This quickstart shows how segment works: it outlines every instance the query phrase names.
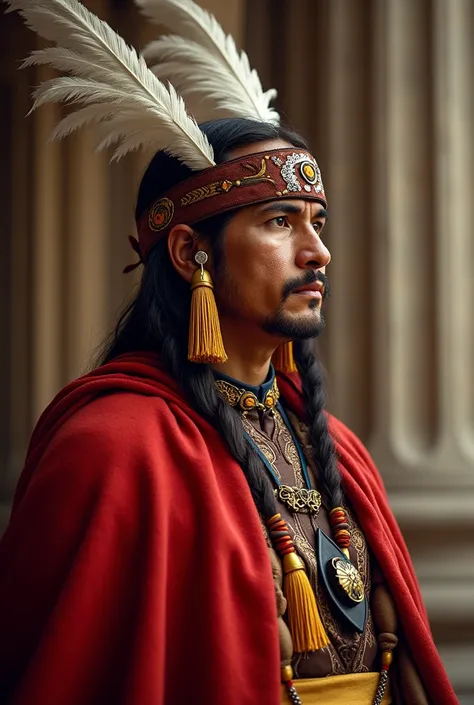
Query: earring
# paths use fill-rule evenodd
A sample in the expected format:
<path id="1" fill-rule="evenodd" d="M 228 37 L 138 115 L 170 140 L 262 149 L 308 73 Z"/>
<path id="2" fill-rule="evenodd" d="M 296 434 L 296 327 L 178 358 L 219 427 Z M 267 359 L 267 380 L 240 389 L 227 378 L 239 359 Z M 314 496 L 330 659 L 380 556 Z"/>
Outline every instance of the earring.
<path id="1" fill-rule="evenodd" d="M 228 359 L 224 348 L 215 298 L 213 292 L 214 287 L 211 275 L 204 267 L 208 260 L 208 256 L 206 252 L 200 250 L 196 254 L 194 259 L 200 267 L 194 274 L 191 281 L 191 289 L 192 293 L 189 331 L 188 354 L 188 360 L 199 363 L 222 363 Z"/>
<path id="2" fill-rule="evenodd" d="M 293 351 L 293 342 L 289 342 L 279 346 L 274 352 L 272 358 L 272 362 L 276 370 L 288 373 L 292 373 L 298 371 L 294 360 Z"/>

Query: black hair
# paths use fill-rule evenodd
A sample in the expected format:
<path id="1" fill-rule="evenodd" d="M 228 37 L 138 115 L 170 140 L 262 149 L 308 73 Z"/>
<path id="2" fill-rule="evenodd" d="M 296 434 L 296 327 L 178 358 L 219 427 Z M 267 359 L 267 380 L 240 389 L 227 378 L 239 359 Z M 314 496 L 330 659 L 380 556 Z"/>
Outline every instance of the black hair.
<path id="1" fill-rule="evenodd" d="M 272 487 L 261 459 L 244 438 L 240 413 L 223 400 L 216 391 L 212 368 L 187 361 L 187 341 L 191 295 L 189 286 L 175 270 L 168 255 L 167 243 L 165 237 L 154 246 L 147 257 L 138 293 L 122 314 L 111 339 L 105 346 L 100 362 L 105 363 L 126 352 L 150 350 L 158 352 L 171 375 L 176 379 L 194 407 L 220 431 L 232 455 L 241 466 L 258 510 L 267 521 L 276 511 L 276 503 Z M 334 446 L 328 431 L 325 405 L 326 401 L 321 366 L 312 351 L 311 341 L 295 343 L 295 358 L 301 375 L 310 421 L 310 435 L 318 471 L 318 485 L 328 506 L 333 507 L 342 504 L 342 491 Z M 296 134 L 280 127 L 245 119 L 231 118 L 207 122 L 200 126 L 213 146 L 216 164 L 225 161 L 237 147 L 272 139 L 283 139 L 298 148 L 308 149 L 305 141 Z M 146 170 L 139 191 L 136 210 L 137 220 L 153 201 L 172 187 L 192 175 L 192 171 L 185 165 L 164 152 L 158 152 Z M 217 269 L 222 255 L 222 241 L 227 223 L 232 217 L 232 211 L 193 225 L 209 246 Z"/>

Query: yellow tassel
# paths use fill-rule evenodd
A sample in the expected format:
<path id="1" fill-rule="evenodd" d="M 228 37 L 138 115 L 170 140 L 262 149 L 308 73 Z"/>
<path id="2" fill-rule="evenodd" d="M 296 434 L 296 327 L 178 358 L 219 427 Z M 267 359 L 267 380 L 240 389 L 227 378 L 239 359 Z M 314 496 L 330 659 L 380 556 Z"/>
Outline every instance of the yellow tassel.
<path id="1" fill-rule="evenodd" d="M 228 360 L 224 347 L 213 289 L 212 277 L 207 270 L 202 269 L 195 272 L 192 278 L 191 287 L 192 292 L 188 348 L 188 360 L 200 363 L 221 363 Z"/>
<path id="2" fill-rule="evenodd" d="M 301 653 L 318 650 L 328 645 L 329 641 L 319 614 L 314 593 L 305 571 L 303 562 L 295 552 L 284 554 L 283 561 L 284 580 L 283 587 L 284 594 L 287 600 L 288 617 L 289 625 L 295 651 Z"/>
<path id="3" fill-rule="evenodd" d="M 275 351 L 272 357 L 272 362 L 276 370 L 288 373 L 296 372 L 297 370 L 293 355 L 293 342 L 289 342 L 279 346 Z"/>

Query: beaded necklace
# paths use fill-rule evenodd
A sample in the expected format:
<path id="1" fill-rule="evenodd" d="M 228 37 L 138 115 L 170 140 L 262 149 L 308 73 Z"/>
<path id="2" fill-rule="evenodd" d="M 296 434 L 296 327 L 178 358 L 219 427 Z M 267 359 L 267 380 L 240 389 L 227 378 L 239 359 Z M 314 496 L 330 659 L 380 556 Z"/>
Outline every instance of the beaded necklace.
<path id="1" fill-rule="evenodd" d="M 263 400 L 259 401 L 256 388 L 251 389 L 239 386 L 229 378 L 216 379 L 215 386 L 221 396 L 234 408 L 239 408 L 244 417 L 252 410 L 256 409 L 261 412 L 275 414 L 275 410 L 280 413 L 296 448 L 302 471 L 305 487 L 295 487 L 281 483 L 268 459 L 245 429 L 244 434 L 246 440 L 260 457 L 272 482 L 277 487 L 274 491 L 277 499 L 287 506 L 292 513 L 306 513 L 316 517 L 321 507 L 321 493 L 312 487 L 307 464 L 300 444 L 285 410 L 280 401 L 280 395 L 275 374 L 272 367 L 269 381 L 263 387 L 262 394 Z M 319 553 L 328 554 L 332 552 L 330 578 L 326 570 L 321 570 L 323 580 L 330 595 L 334 598 L 334 589 L 339 588 L 353 604 L 364 602 L 363 584 L 358 572 L 350 560 L 349 549 L 351 538 L 346 512 L 343 507 L 335 507 L 328 513 L 334 542 L 319 528 L 314 527 L 318 539 Z M 355 628 L 362 632 L 365 624 L 366 610 L 364 605 L 364 610 L 359 610 L 358 620 L 348 619 Z M 342 614 L 347 617 L 346 610 L 342 610 Z"/>

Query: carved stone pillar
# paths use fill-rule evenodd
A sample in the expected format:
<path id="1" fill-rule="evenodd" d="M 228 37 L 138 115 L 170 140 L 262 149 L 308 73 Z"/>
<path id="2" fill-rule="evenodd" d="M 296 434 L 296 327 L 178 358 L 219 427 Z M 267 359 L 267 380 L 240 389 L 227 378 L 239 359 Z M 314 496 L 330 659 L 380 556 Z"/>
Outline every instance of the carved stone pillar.
<path id="1" fill-rule="evenodd" d="M 2 214 L 0 233 L 2 258 L 0 264 L 1 277 L 4 289 L 0 302 L 1 319 L 4 326 L 2 330 L 0 381 L 2 393 L 2 421 L 0 481 L 0 530 L 8 514 L 8 507 L 31 428 L 29 401 L 31 397 L 31 376 L 28 366 L 31 347 L 31 238 L 33 194 L 32 161 L 33 146 L 31 123 L 25 126 L 24 118 L 30 107 L 28 80 L 32 80 L 32 71 L 27 71 L 23 81 L 16 81 L 17 52 L 27 53 L 34 46 L 33 39 L 22 32 L 19 18 L 8 16 L 0 25 L 0 72 L 1 80 L 0 91 L 1 119 L 0 130 Z"/>
<path id="2" fill-rule="evenodd" d="M 329 373 L 331 409 L 362 437 L 371 449 L 389 491 L 390 500 L 410 548 L 428 609 L 435 637 L 462 703 L 473 703 L 474 565 L 473 531 L 474 479 L 474 376 L 472 186 L 474 182 L 472 134 L 474 119 L 473 0 L 424 0 L 353 0 L 302 0 L 297 3 L 259 1 L 247 4 L 246 32 L 250 58 L 261 71 L 265 86 L 279 89 L 279 109 L 310 140 L 321 167 L 329 201 L 327 243 L 334 256 L 328 271 L 334 293 L 328 307 L 328 326 L 320 345 Z"/>
<path id="3" fill-rule="evenodd" d="M 375 5 L 375 72 L 373 105 L 376 127 L 373 160 L 375 323 L 373 341 L 375 368 L 373 394 L 374 407 L 371 449 L 384 474 L 393 507 L 405 533 L 420 578 L 435 636 L 462 703 L 472 702 L 474 683 L 469 664 L 473 659 L 474 609 L 474 550 L 472 544 L 474 485 L 473 381 L 472 274 L 472 210 L 473 156 L 471 126 L 474 117 L 472 32 L 474 3 L 468 1 L 427 3 L 393 0 Z"/>

